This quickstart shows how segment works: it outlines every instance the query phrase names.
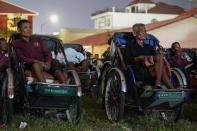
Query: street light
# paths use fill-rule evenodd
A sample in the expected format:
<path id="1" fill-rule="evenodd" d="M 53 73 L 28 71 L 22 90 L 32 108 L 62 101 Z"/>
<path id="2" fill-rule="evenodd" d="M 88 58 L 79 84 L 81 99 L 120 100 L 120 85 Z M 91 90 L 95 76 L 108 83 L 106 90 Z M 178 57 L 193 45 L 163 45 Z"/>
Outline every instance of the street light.
<path id="1" fill-rule="evenodd" d="M 44 22 L 41 24 L 41 35 L 43 32 L 43 27 L 50 22 L 55 23 L 58 21 L 58 16 L 56 15 L 52 15 L 48 18 L 50 19 L 48 19 Z"/>

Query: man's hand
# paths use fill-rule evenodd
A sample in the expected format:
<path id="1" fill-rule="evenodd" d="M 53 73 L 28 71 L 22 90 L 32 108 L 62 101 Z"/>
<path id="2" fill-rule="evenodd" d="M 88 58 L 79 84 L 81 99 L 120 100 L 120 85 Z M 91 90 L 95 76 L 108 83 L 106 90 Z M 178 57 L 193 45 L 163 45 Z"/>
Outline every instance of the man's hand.
<path id="1" fill-rule="evenodd" d="M 150 66 L 148 65 L 153 65 L 154 63 L 153 57 L 151 56 L 137 56 L 139 57 L 135 57 L 134 60 L 136 61 L 140 61 L 144 63 L 145 65 Z"/>
<path id="2" fill-rule="evenodd" d="M 137 61 L 144 61 L 148 58 L 145 56 L 137 56 L 139 57 L 135 57 L 134 60 Z"/>
<path id="3" fill-rule="evenodd" d="M 34 60 L 34 63 L 38 63 L 42 68 L 43 70 L 48 71 L 51 67 L 51 63 L 47 62 L 37 61 L 39 60 Z"/>
<path id="4" fill-rule="evenodd" d="M 51 64 L 49 62 L 45 62 L 44 65 L 44 70 L 49 70 L 51 68 Z"/>

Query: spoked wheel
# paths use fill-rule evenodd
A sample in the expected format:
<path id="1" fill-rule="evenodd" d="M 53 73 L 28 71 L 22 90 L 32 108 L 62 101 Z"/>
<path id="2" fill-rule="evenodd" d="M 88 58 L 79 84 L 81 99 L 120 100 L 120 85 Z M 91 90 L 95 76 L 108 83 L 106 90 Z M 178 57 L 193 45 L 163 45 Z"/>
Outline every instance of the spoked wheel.
<path id="1" fill-rule="evenodd" d="M 186 88 L 187 87 L 183 85 L 187 85 L 187 80 L 185 75 L 180 69 L 176 68 L 172 68 L 171 71 L 171 81 L 173 85 L 175 88 L 180 87 Z"/>
<path id="2" fill-rule="evenodd" d="M 73 98 L 72 103 L 66 111 L 66 114 L 68 121 L 74 125 L 78 124 L 81 118 L 82 114 L 82 96 L 81 87 L 77 87 L 77 89 L 76 96 Z M 75 71 L 72 71 L 68 73 L 69 77 L 68 76 L 68 81 L 67 81 L 69 85 L 76 84 L 81 85 L 80 82 L 78 75 Z"/>
<path id="3" fill-rule="evenodd" d="M 104 63 L 103 70 L 100 77 L 102 78 L 100 78 L 101 82 L 99 90 L 99 96 L 103 97 L 102 98 L 102 108 L 104 108 L 105 104 L 105 94 L 107 79 L 108 74 L 109 76 L 109 72 L 112 67 L 109 63 L 106 63 L 105 65 Z"/>
<path id="4" fill-rule="evenodd" d="M 164 112 L 160 112 L 160 115 L 163 120 L 169 123 L 177 122 L 180 118 L 183 112 L 184 106 L 183 108 L 183 104 L 180 105 L 176 108 L 171 111 Z"/>
<path id="5" fill-rule="evenodd" d="M 1 98 L 1 107 L 0 111 L 1 115 L 0 113 L 1 117 L 0 115 L 1 119 L 1 122 L 5 124 L 6 124 L 12 120 L 13 116 L 13 101 L 14 100 Z"/>
<path id="6" fill-rule="evenodd" d="M 91 76 L 91 88 L 92 96 L 97 98 L 98 100 L 99 96 L 99 89 L 100 91 L 98 83 L 99 83 L 99 81 L 100 69 L 96 66 L 93 67 L 91 73 L 92 71 Z"/>
<path id="7" fill-rule="evenodd" d="M 101 77 L 100 81 L 101 79 L 101 84 L 99 90 L 99 95 L 102 96 L 105 96 L 103 95 L 104 93 L 104 92 L 106 84 L 107 78 L 106 80 L 109 70 L 111 69 L 111 65 L 108 63 L 107 63 L 103 66 L 103 70 L 101 76 L 99 77 Z"/>
<path id="8" fill-rule="evenodd" d="M 66 110 L 66 114 L 68 121 L 74 125 L 78 124 L 81 118 L 82 114 L 82 101 L 81 97 L 77 97 L 75 101 L 74 99 L 74 101 L 70 106 L 68 110 Z"/>
<path id="9" fill-rule="evenodd" d="M 177 106 L 177 107 L 170 111 L 164 112 L 160 112 L 161 118 L 165 121 L 170 123 L 175 122 L 179 120 L 183 112 L 184 108 L 184 103 L 181 103 L 181 104 Z M 177 69 L 172 69 L 171 72 L 171 81 L 173 85 L 175 88 L 178 87 L 183 87 L 185 88 L 184 84 L 185 86 L 187 83 L 186 84 L 186 80 L 185 76 L 181 70 Z"/>
<path id="10" fill-rule="evenodd" d="M 0 106 L 1 104 L 0 113 L 0 121 L 5 124 L 6 124 L 12 120 L 13 116 L 13 99 L 9 99 L 7 95 L 8 81 L 8 79 L 6 75 L 5 78 L 3 80 L 2 89 L 1 87 L 2 93 L 1 91 Z"/>
<path id="11" fill-rule="evenodd" d="M 121 82 L 122 82 L 120 74 L 116 70 L 112 70 L 109 75 L 106 85 L 105 96 L 105 109 L 107 116 L 110 121 L 120 121 L 123 117 L 124 112 L 125 96 L 125 92 L 122 91 L 122 86 Z"/>

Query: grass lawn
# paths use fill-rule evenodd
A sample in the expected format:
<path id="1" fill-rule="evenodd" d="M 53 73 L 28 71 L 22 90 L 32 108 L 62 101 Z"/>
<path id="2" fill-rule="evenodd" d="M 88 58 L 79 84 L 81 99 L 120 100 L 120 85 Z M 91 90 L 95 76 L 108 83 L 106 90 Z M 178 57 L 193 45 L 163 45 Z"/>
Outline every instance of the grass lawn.
<path id="1" fill-rule="evenodd" d="M 101 108 L 101 104 L 95 100 L 89 97 L 84 97 L 84 103 L 83 101 L 84 109 L 83 116 L 80 122 L 77 126 L 73 126 L 67 122 L 53 118 L 41 118 L 34 116 L 28 115 L 24 116 L 20 115 L 15 115 L 13 122 L 8 125 L 6 129 L 0 129 L 0 130 L 5 131 L 16 131 L 20 130 L 29 131 L 132 131 L 169 131 L 193 131 L 197 129 L 197 123 L 195 122 L 190 121 L 182 119 L 176 123 L 167 124 L 162 121 L 158 119 L 156 113 L 154 114 L 150 114 L 143 116 L 137 116 L 136 113 L 131 113 L 130 111 L 126 111 L 129 113 L 125 113 L 125 118 L 126 119 L 121 122 L 117 123 L 111 123 L 111 122 L 107 120 L 104 110 Z M 29 125 L 24 129 L 19 129 L 19 125 L 21 121 L 25 121 Z"/>

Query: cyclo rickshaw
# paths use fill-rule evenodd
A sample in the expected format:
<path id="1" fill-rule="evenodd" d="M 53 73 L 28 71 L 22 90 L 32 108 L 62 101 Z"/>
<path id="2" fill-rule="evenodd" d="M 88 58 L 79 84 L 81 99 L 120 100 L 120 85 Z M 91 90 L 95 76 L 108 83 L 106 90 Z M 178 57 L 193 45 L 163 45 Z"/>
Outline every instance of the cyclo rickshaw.
<path id="1" fill-rule="evenodd" d="M 2 116 L 1 118 L 4 123 L 9 122 L 13 116 L 13 111 L 21 113 L 21 112 L 38 114 L 45 117 L 48 112 L 52 112 L 55 115 L 59 114 L 60 118 L 64 120 L 67 120 L 73 124 L 77 124 L 81 118 L 82 112 L 82 97 L 81 84 L 77 73 L 73 70 L 61 69 L 66 72 L 67 72 L 68 76 L 66 84 L 59 84 L 55 78 L 51 75 L 45 72 L 43 74 L 47 82 L 36 82 L 32 76 L 33 75 L 28 75 L 32 73 L 30 70 L 26 70 L 23 63 L 19 61 L 15 53 L 15 50 L 13 46 L 15 40 L 21 36 L 18 34 L 14 34 L 10 39 L 8 46 L 9 64 L 9 73 L 11 74 L 11 78 L 8 77 L 8 75 L 4 75 L 3 80 L 3 86 L 1 90 L 1 112 Z M 57 46 L 60 47 L 66 62 L 66 58 L 61 40 L 51 36 L 36 35 L 33 37 L 38 37 L 42 39 L 50 51 L 55 51 Z M 13 79 L 13 91 L 9 89 L 11 83 L 10 83 L 9 79 Z M 12 97 L 9 95 L 12 94 Z"/>
<path id="2" fill-rule="evenodd" d="M 153 89 L 152 82 L 142 81 L 137 80 L 133 71 L 132 65 L 126 66 L 124 62 L 123 54 L 125 47 L 134 37 L 131 32 L 116 32 L 112 37 L 110 46 L 111 50 L 110 55 L 110 61 L 106 62 L 103 67 L 104 67 L 104 75 L 102 75 L 103 88 L 102 90 L 103 100 L 103 104 L 107 117 L 111 121 L 119 121 L 123 119 L 124 113 L 126 107 L 131 107 L 132 109 L 136 109 L 141 112 L 145 113 L 151 111 L 158 112 L 163 119 L 167 121 L 177 121 L 180 117 L 182 113 L 184 103 L 188 100 L 189 96 L 189 89 L 186 89 L 187 85 L 186 77 L 185 76 L 180 69 L 176 68 L 171 69 L 170 76 L 171 81 L 175 87 L 181 87 L 181 89 L 167 89 L 165 85 L 162 85 L 162 89 Z M 138 110 L 138 104 L 141 108 Z"/>
<path id="3" fill-rule="evenodd" d="M 71 48 L 75 49 L 78 52 L 82 53 L 86 58 L 88 62 L 88 71 L 86 72 L 77 72 L 81 81 L 82 87 L 82 89 L 83 93 L 87 94 L 88 92 L 92 94 L 94 96 L 98 97 L 98 93 L 99 89 L 97 88 L 99 88 L 98 83 L 100 75 L 100 70 L 97 66 L 93 64 L 92 59 L 87 57 L 86 52 L 82 45 L 74 43 L 65 43 L 64 46 L 65 50 L 67 48 Z"/>

